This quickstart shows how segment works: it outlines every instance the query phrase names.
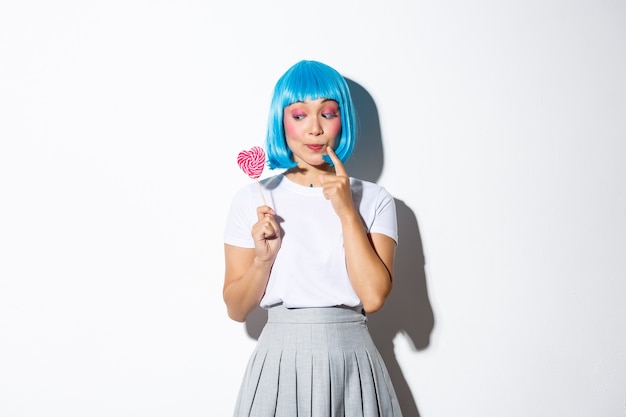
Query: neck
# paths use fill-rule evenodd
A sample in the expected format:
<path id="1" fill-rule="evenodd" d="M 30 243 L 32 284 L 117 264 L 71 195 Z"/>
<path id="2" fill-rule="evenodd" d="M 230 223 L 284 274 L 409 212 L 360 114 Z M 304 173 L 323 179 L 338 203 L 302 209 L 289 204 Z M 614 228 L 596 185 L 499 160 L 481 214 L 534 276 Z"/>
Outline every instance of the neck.
<path id="1" fill-rule="evenodd" d="M 319 175 L 322 174 L 334 173 L 335 172 L 334 168 L 328 165 L 325 165 L 324 168 L 317 169 L 309 168 L 304 168 L 296 167 L 289 169 L 285 172 L 285 176 L 297 184 L 309 187 L 317 187 L 321 186 Z"/>

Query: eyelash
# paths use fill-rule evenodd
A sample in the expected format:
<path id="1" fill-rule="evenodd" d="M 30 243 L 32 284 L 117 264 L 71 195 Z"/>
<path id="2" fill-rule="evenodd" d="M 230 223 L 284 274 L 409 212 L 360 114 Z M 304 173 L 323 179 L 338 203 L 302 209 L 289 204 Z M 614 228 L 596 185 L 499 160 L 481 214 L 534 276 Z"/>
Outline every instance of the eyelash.
<path id="1" fill-rule="evenodd" d="M 323 117 L 326 119 L 331 119 L 337 117 L 338 117 L 338 112 L 325 112 L 327 113 L 322 113 L 322 117 Z M 303 120 L 306 116 L 307 115 L 299 114 L 293 114 L 292 117 L 295 120 Z"/>

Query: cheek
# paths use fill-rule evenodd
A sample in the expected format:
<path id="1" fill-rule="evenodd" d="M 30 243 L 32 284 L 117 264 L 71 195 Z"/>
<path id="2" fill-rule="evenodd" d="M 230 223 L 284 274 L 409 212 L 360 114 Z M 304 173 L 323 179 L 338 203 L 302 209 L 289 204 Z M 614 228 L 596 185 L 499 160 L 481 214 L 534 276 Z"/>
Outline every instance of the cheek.
<path id="1" fill-rule="evenodd" d="M 338 118 L 334 118 L 336 119 L 332 119 L 326 128 L 329 134 L 335 137 L 339 135 L 341 131 L 341 120 Z"/>
<path id="2" fill-rule="evenodd" d="M 297 136 L 298 130 L 296 125 L 291 119 L 287 118 L 283 123 L 286 135 L 291 136 Z"/>

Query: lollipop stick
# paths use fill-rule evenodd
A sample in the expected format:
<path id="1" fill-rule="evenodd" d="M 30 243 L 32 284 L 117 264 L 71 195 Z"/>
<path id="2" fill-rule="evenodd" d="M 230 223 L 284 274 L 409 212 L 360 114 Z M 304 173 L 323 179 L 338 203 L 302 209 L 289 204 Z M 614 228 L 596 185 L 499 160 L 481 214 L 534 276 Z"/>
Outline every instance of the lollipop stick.
<path id="1" fill-rule="evenodd" d="M 258 179 L 257 177 L 256 182 L 263 201 L 263 204 L 267 206 L 267 203 L 265 199 L 264 194 L 262 190 L 262 188 Z"/>

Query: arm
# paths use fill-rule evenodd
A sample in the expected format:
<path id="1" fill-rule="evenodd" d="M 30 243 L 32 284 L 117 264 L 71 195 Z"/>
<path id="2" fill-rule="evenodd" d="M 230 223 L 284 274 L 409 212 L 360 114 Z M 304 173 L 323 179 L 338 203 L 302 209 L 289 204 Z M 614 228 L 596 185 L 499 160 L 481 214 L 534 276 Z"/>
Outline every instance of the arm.
<path id="1" fill-rule="evenodd" d="M 258 222 L 252 227 L 252 234 L 255 244 L 255 248 L 243 248 L 225 244 L 225 277 L 223 291 L 223 297 L 226 304 L 229 317 L 236 321 L 243 322 L 247 316 L 259 303 L 264 293 L 274 261 L 280 247 L 281 240 L 279 227 L 274 218 L 274 212 L 269 206 L 262 206 L 257 209 Z"/>
<path id="2" fill-rule="evenodd" d="M 366 235 L 360 220 L 355 221 L 347 219 L 342 219 L 342 225 L 344 237 L 344 245 L 347 271 L 352 286 L 362 303 L 365 310 L 369 313 L 374 313 L 382 308 L 392 288 L 393 282 L 393 269 L 396 246 L 396 242 L 391 238 L 382 234 L 376 234 Z"/>
<path id="3" fill-rule="evenodd" d="M 348 276 L 355 292 L 360 299 L 365 310 L 370 313 L 378 311 L 384 304 L 392 288 L 393 282 L 393 268 L 395 256 L 396 242 L 391 238 L 382 234 L 374 234 L 368 235 L 363 228 L 360 217 L 352 201 L 349 178 L 341 162 L 335 155 L 333 150 L 329 146 L 328 153 L 335 166 L 336 175 L 325 175 L 320 177 L 325 197 L 330 200 L 341 222 Z"/>

